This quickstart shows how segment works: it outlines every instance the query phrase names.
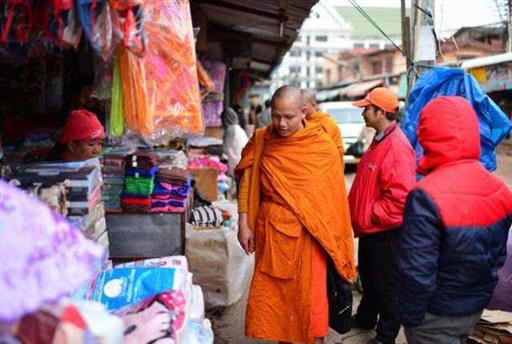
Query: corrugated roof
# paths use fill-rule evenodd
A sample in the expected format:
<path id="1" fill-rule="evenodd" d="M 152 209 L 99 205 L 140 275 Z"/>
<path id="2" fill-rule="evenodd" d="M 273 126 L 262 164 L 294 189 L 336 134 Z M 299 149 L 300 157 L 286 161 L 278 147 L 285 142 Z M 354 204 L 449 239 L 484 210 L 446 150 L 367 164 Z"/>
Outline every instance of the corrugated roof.
<path id="1" fill-rule="evenodd" d="M 231 57 L 235 58 L 240 57 L 250 59 L 249 72 L 257 78 L 265 78 L 269 76 L 273 68 L 278 65 L 297 37 L 298 31 L 318 0 L 260 0 L 256 1 L 248 0 L 191 0 L 193 8 L 200 10 L 207 15 L 208 24 L 217 29 L 218 36 L 231 37 L 239 37 L 241 43 L 249 45 L 250 49 L 243 50 L 232 49 Z"/>
<path id="2" fill-rule="evenodd" d="M 397 37 L 401 36 L 401 17 L 400 8 L 378 7 L 363 7 L 367 14 L 391 37 Z M 351 6 L 344 6 L 340 7 L 336 7 L 336 9 L 343 19 L 349 22 L 353 29 L 352 36 L 355 38 L 383 38 L 382 34 L 355 8 Z"/>

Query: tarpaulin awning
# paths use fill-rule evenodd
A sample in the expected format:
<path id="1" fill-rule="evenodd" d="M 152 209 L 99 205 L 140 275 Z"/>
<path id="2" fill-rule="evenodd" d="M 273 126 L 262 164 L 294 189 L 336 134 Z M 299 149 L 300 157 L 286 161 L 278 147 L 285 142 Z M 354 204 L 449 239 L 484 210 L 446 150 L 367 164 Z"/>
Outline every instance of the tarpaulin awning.
<path id="1" fill-rule="evenodd" d="M 355 83 L 344 88 L 340 91 L 340 95 L 352 98 L 361 97 L 366 96 L 367 92 L 374 88 L 383 84 L 385 80 L 381 79 L 377 79 L 379 80 L 375 80 Z"/>
<path id="2" fill-rule="evenodd" d="M 416 82 L 410 94 L 402 123 L 402 128 L 416 152 L 417 161 L 423 156 L 423 150 L 418 140 L 417 129 L 421 112 L 427 103 L 438 96 L 460 96 L 466 98 L 472 105 L 478 117 L 480 130 L 481 155 L 480 160 L 486 169 L 493 172 L 496 168 L 496 157 L 495 148 L 500 142 L 512 129 L 512 123 L 505 114 L 481 88 L 473 76 L 460 69 L 436 67 L 423 73 Z"/>

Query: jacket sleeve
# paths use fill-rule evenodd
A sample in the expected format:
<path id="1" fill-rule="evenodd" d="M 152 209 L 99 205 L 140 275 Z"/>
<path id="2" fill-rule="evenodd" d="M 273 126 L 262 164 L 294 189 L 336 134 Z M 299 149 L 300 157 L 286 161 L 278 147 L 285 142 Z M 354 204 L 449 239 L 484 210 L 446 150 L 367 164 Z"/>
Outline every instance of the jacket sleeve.
<path id="1" fill-rule="evenodd" d="M 409 157 L 405 152 L 397 151 L 386 161 L 382 165 L 379 179 L 381 194 L 373 204 L 371 218 L 372 222 L 380 226 L 390 228 L 401 226 L 404 206 L 407 195 L 415 183 L 415 165 L 413 156 Z"/>
<path id="2" fill-rule="evenodd" d="M 421 324 L 427 311 L 430 299 L 436 288 L 438 262 L 441 240 L 442 221 L 436 206 L 424 190 L 415 189 L 408 195 L 405 208 L 399 254 L 400 279 L 399 298 L 399 313 L 402 324 L 407 327 L 413 327 Z"/>

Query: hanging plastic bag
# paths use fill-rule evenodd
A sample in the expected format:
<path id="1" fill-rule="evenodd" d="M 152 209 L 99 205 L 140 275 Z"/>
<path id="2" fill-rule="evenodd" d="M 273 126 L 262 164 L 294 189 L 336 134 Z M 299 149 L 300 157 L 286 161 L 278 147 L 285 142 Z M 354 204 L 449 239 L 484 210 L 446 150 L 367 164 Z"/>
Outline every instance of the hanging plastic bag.
<path id="1" fill-rule="evenodd" d="M 93 45 L 97 47 L 99 55 L 103 58 L 104 61 L 108 61 L 112 57 L 113 49 L 113 31 L 111 9 L 110 5 L 106 2 L 103 7 L 96 21 L 94 22 L 91 40 Z"/>
<path id="2" fill-rule="evenodd" d="M 29 36 L 32 28 L 33 0 L 7 0 L 3 5 L 4 7 L 2 12 L 6 13 L 6 17 L 2 26 L 2 30 L 0 38 L 0 43 L 4 43 L 8 41 L 11 32 L 14 27 L 14 34 L 16 38 L 20 43 L 24 44 L 28 42 Z"/>
<path id="3" fill-rule="evenodd" d="M 146 71 L 148 93 L 152 101 L 151 105 L 154 112 L 155 127 L 159 129 L 157 136 L 162 134 L 166 131 L 174 131 L 178 133 L 197 133 L 203 131 L 203 126 L 196 60 L 194 38 L 189 2 L 185 0 L 172 1 L 164 0 L 146 0 L 145 5 L 145 12 L 146 16 L 145 29 L 147 35 L 152 38 L 148 42 L 148 48 L 143 60 Z"/>
<path id="4" fill-rule="evenodd" d="M 110 137 L 118 137 L 122 135 L 124 131 L 124 123 L 123 100 L 123 96 L 121 84 L 119 61 L 116 58 L 114 61 L 114 66 L 112 88 L 111 108 L 108 128 Z"/>
<path id="5" fill-rule="evenodd" d="M 144 22 L 144 2 L 141 0 L 110 0 L 113 8 L 113 21 L 115 33 L 121 40 L 125 48 L 140 56 L 144 55 L 146 48 L 146 41 L 143 22 Z"/>
<path id="6" fill-rule="evenodd" d="M 62 43 L 66 46 L 70 46 L 77 50 L 78 45 L 79 45 L 82 33 L 82 30 L 80 25 L 76 18 L 75 11 L 73 8 L 72 10 L 68 12 L 67 17 L 67 23 L 63 29 L 62 38 Z"/>
<path id="7" fill-rule="evenodd" d="M 124 115 L 127 126 L 130 130 L 143 136 L 149 136 L 153 134 L 155 129 L 153 114 L 149 106 L 145 70 L 141 60 L 124 48 L 120 48 L 118 56 L 119 60 L 119 66 L 123 96 L 123 103 Z"/>
<path id="8" fill-rule="evenodd" d="M 64 21 L 70 18 L 68 16 L 73 9 L 73 0 L 49 0 L 42 14 L 42 21 L 40 24 L 46 36 L 50 41 L 59 45 L 63 45 L 64 43 L 63 39 L 65 26 L 67 26 Z M 55 21 L 58 28 L 54 31 L 52 27 Z"/>

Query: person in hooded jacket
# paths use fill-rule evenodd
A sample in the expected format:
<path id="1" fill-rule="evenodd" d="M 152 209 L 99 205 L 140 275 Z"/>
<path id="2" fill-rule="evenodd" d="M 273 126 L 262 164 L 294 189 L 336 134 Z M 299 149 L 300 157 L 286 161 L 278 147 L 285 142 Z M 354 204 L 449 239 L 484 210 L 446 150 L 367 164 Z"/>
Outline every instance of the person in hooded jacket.
<path id="1" fill-rule="evenodd" d="M 507 235 L 512 222 L 512 193 L 504 183 L 486 170 L 480 162 L 480 145 L 479 126 L 476 114 L 469 102 L 462 97 L 442 96 L 430 101 L 421 112 L 418 129 L 419 141 L 424 150 L 424 156 L 418 165 L 418 172 L 425 176 L 408 195 L 404 212 L 399 254 L 400 275 L 399 310 L 401 321 L 409 344 L 435 343 L 440 344 L 464 343 L 490 299 L 498 279 L 498 269 L 505 262 Z"/>

